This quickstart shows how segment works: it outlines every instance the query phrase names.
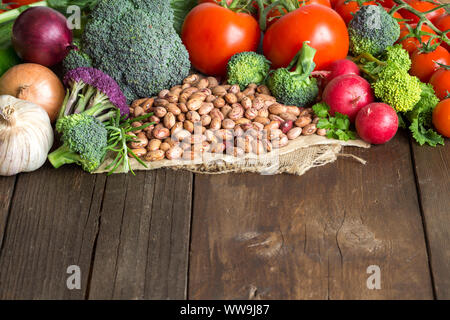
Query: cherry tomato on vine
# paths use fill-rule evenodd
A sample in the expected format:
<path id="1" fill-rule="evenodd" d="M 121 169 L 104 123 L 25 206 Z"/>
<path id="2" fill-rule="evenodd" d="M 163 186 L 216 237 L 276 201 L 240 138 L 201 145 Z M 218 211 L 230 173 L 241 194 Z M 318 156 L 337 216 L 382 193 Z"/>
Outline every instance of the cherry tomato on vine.
<path id="1" fill-rule="evenodd" d="M 231 10 L 215 4 L 209 3 L 204 3 L 195 7 L 190 11 L 185 20 L 183 25 L 181 37 L 189 53 L 192 64 L 197 70 L 208 75 L 225 75 L 227 62 L 234 54 L 246 51 L 256 51 L 259 45 L 261 33 L 258 23 L 255 18 L 248 14 L 244 13 L 237 13 Z"/>
<path id="2" fill-rule="evenodd" d="M 450 99 L 444 99 L 437 105 L 433 111 L 433 124 L 438 132 L 444 136 L 448 138 L 450 138 Z"/>
<path id="3" fill-rule="evenodd" d="M 378 0 L 377 2 L 381 4 L 384 7 L 390 9 L 395 5 L 397 4 L 392 0 Z"/>
<path id="4" fill-rule="evenodd" d="M 450 30 L 450 14 L 446 14 L 437 19 L 436 19 L 434 23 L 437 28 L 442 31 Z M 448 50 L 450 50 L 450 45 L 444 42 L 442 42 L 441 45 Z M 450 32 L 445 33 L 450 40 Z"/>
<path id="5" fill-rule="evenodd" d="M 448 51 L 441 46 L 437 46 L 436 49 L 430 52 L 421 52 L 421 49 L 417 49 L 412 53 L 411 57 L 412 65 L 410 71 L 411 75 L 417 76 L 422 82 L 428 82 L 433 74 L 439 67 L 438 63 L 446 65 L 450 65 L 450 55 Z"/>
<path id="6" fill-rule="evenodd" d="M 347 29 L 345 24 L 341 17 L 333 10 L 322 5 L 312 4 L 300 8 L 285 15 L 268 28 L 264 37 L 263 46 L 264 55 L 272 62 L 272 68 L 286 67 L 301 48 L 304 41 L 310 41 L 309 45 L 317 50 L 314 60 L 317 70 L 322 70 L 333 61 L 346 58 L 348 53 L 349 43 L 349 39 Z"/>
<path id="7" fill-rule="evenodd" d="M 400 42 L 405 50 L 406 50 L 410 53 L 411 53 L 415 50 L 421 46 L 419 40 L 413 37 L 409 37 L 401 41 Z M 407 28 L 406 24 L 402 24 L 404 25 L 401 25 L 401 30 L 399 38 L 400 41 L 402 39 L 409 34 L 409 30 Z M 427 25 L 423 24 L 421 27 L 421 31 L 426 32 L 432 34 L 437 34 Z M 421 41 L 425 43 L 430 39 L 430 36 L 426 35 L 422 35 L 424 36 L 421 36 Z M 410 26 L 415 29 L 416 25 L 417 24 L 412 24 Z M 436 44 L 438 40 L 434 40 L 433 39 L 432 44 Z"/>
<path id="8" fill-rule="evenodd" d="M 335 9 L 338 14 L 342 17 L 346 24 L 347 25 L 352 20 L 353 16 L 352 14 L 356 13 L 360 8 L 360 6 L 357 1 L 353 1 L 346 3 L 344 2 L 347 0 L 338 0 L 335 6 Z M 363 5 L 376 5 L 376 1 L 368 1 L 363 3 Z"/>
<path id="9" fill-rule="evenodd" d="M 400 20 L 400 21 L 397 19 L 404 19 L 398 11 L 396 11 L 396 13 L 395 11 L 393 15 L 392 13 L 393 19 L 394 17 L 397 21 L 400 27 L 401 27 L 407 22 L 403 21 Z M 388 13 L 390 10 L 390 9 L 385 7 L 384 8 Z"/>
<path id="10" fill-rule="evenodd" d="M 438 98 L 442 100 L 443 99 L 449 94 L 450 94 L 450 69 L 441 68 L 436 71 L 433 74 L 430 80 L 430 84 L 433 85 L 436 94 Z"/>
<path id="11" fill-rule="evenodd" d="M 409 0 L 408 3 L 412 7 L 418 11 L 425 12 L 430 10 L 439 6 L 438 4 L 434 4 L 430 2 L 419 0 Z M 419 18 L 417 15 L 406 9 L 400 9 L 399 12 L 405 19 L 409 19 L 408 23 L 415 23 L 419 22 Z M 427 14 L 426 16 L 432 23 L 436 19 L 445 14 L 445 8 L 441 8 L 437 10 Z"/>

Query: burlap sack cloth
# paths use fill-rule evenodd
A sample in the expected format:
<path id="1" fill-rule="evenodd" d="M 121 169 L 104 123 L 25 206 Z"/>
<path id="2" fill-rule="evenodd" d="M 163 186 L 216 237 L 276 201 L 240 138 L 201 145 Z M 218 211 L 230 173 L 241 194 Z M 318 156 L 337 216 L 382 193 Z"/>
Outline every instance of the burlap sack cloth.
<path id="1" fill-rule="evenodd" d="M 201 159 L 196 159 L 192 161 L 180 160 L 165 160 L 147 163 L 147 168 L 144 167 L 134 159 L 131 160 L 131 167 L 134 171 L 143 170 L 152 170 L 166 167 L 174 169 L 181 169 L 191 171 L 197 173 L 214 174 L 251 172 L 265 174 L 277 174 L 286 173 L 298 175 L 302 175 L 312 168 L 325 165 L 336 161 L 338 155 L 352 158 L 365 165 L 365 160 L 349 154 L 341 154 L 343 146 L 349 146 L 365 148 L 370 148 L 370 144 L 365 143 L 361 140 L 343 141 L 334 140 L 315 135 L 311 136 L 302 136 L 290 142 L 287 146 L 261 156 L 250 154 L 242 158 L 236 158 L 230 155 L 224 154 L 215 154 L 205 153 Z M 105 169 L 112 160 L 110 157 L 95 173 L 105 173 Z M 119 169 L 116 173 L 121 173 Z"/>

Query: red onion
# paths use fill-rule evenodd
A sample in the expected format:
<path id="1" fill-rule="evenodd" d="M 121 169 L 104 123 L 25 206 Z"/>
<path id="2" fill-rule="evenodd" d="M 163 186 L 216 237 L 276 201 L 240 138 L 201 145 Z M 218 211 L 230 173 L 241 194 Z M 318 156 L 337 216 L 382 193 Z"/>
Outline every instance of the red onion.
<path id="1" fill-rule="evenodd" d="M 68 52 L 72 42 L 72 31 L 68 28 L 66 18 L 60 13 L 48 7 L 32 7 L 21 13 L 15 22 L 13 28 L 12 43 L 18 55 L 25 61 L 40 64 L 46 66 L 52 66 L 60 62 L 64 59 Z"/>

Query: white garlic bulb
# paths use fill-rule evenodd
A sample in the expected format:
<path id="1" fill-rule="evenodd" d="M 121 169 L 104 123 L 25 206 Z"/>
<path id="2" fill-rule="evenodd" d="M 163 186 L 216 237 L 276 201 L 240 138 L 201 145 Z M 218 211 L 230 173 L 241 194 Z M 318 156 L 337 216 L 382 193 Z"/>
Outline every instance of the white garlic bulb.
<path id="1" fill-rule="evenodd" d="M 30 172 L 38 169 L 45 163 L 48 153 L 52 146 L 54 138 L 53 131 L 48 115 L 42 108 L 33 103 L 15 98 L 7 95 L 2 95 L 0 98 L 0 175 L 5 176 L 10 176 L 22 172 Z"/>

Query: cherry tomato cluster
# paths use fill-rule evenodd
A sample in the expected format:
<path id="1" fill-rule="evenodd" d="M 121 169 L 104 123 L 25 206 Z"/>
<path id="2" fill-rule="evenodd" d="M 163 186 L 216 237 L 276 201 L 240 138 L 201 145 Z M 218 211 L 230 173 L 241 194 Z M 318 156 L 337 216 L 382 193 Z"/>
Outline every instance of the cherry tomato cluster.
<path id="1" fill-rule="evenodd" d="M 428 0 L 405 0 L 410 7 L 406 8 L 397 0 L 291 0 L 285 1 L 291 9 L 287 10 L 278 6 L 269 6 L 275 1 L 259 0 L 199 0 L 199 4 L 187 15 L 182 32 L 182 39 L 190 54 L 192 64 L 198 70 L 208 75 L 225 76 L 227 62 L 234 54 L 245 51 L 256 51 L 262 46 L 263 53 L 272 64 L 273 68 L 286 67 L 300 49 L 304 41 L 309 41 L 311 46 L 317 50 L 315 60 L 317 70 L 324 70 L 334 61 L 345 58 L 348 54 L 349 44 L 347 26 L 354 14 L 364 5 L 382 5 L 399 23 L 401 30 L 399 42 L 410 54 L 412 62 L 411 73 L 424 82 L 430 82 L 434 87 L 438 97 L 443 100 L 450 92 L 450 70 L 444 66 L 450 64 L 449 44 L 441 39 L 446 31 L 450 38 L 450 16 L 438 2 L 433 3 Z M 439 132 L 442 125 L 437 122 L 436 126 Z M 423 16 L 427 17 L 425 24 Z"/>

